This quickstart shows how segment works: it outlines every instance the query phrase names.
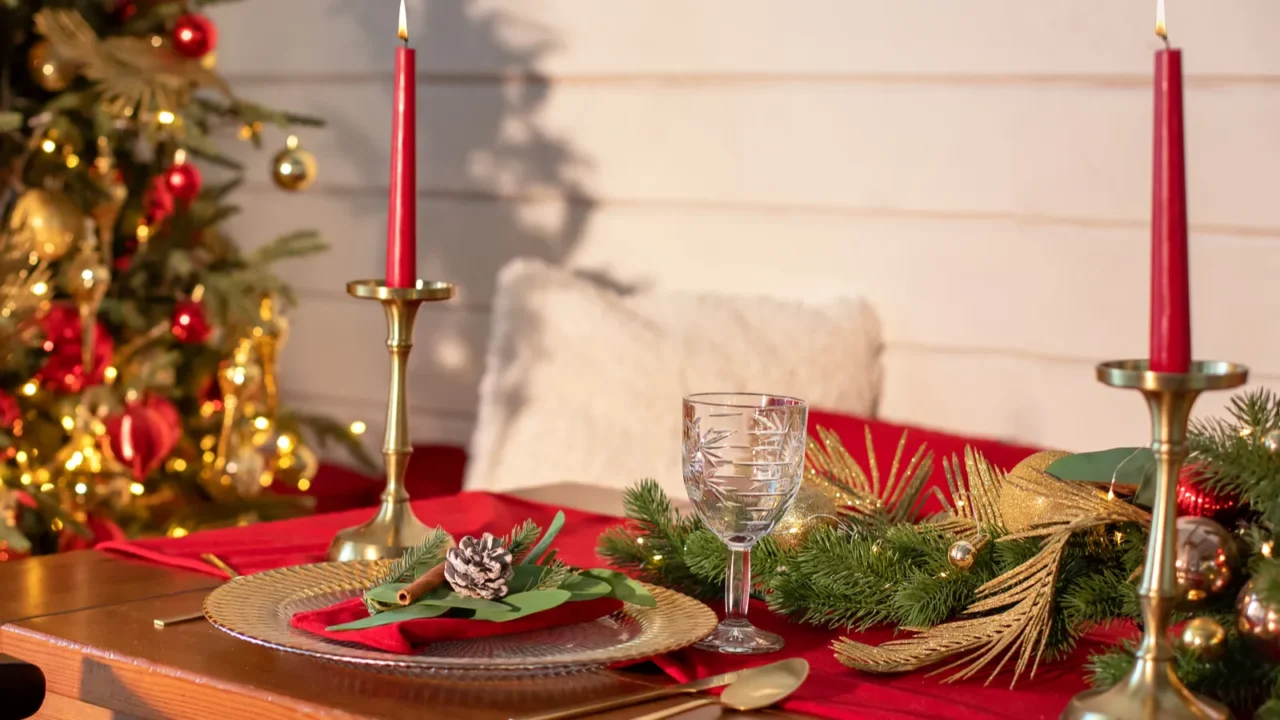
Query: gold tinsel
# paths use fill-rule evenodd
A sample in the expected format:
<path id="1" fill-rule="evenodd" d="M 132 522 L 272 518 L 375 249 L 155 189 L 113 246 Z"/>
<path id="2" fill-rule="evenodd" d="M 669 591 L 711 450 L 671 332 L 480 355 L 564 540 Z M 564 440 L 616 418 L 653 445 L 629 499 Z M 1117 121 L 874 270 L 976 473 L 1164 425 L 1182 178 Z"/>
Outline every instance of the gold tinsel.
<path id="1" fill-rule="evenodd" d="M 841 663 L 863 671 L 885 673 L 912 671 L 955 658 L 935 673 L 958 668 L 946 681 L 969 678 L 995 662 L 988 683 L 1012 659 L 1016 659 L 1011 687 L 1029 666 L 1033 677 L 1047 640 L 1058 568 L 1068 540 L 1075 533 L 1106 524 L 1122 522 L 1149 522 L 1149 514 L 1127 503 L 1108 499 L 1091 488 L 1058 480 L 1042 472 L 1004 476 L 970 448 L 965 449 L 966 483 L 947 467 L 956 506 L 948 518 L 934 526 L 941 530 L 969 528 L 958 535 L 978 535 L 984 526 L 1010 526 L 1000 501 L 1006 489 L 1045 499 L 1058 511 L 1056 516 L 1039 525 L 1003 536 L 1000 542 L 1042 537 L 1041 550 L 1029 561 L 981 586 L 975 602 L 962 613 L 970 616 L 925 629 L 914 637 L 873 646 L 841 638 L 833 646 Z"/>

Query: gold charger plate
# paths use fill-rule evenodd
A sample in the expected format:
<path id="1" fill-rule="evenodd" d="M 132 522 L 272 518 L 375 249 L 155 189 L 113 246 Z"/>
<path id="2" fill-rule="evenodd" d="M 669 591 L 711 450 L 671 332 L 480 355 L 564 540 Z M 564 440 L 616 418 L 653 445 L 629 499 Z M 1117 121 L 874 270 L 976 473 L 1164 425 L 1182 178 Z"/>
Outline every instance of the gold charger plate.
<path id="1" fill-rule="evenodd" d="M 290 619 L 297 612 L 320 609 L 358 596 L 377 579 L 390 560 L 322 563 L 278 569 L 241 577 L 216 588 L 204 601 L 204 614 L 213 625 L 239 638 L 274 648 L 359 667 L 417 674 L 475 674 L 501 676 L 557 674 L 594 669 L 613 664 L 644 659 L 689 646 L 710 634 L 718 624 L 715 614 L 700 601 L 664 588 L 646 585 L 658 603 L 653 609 L 628 605 L 614 614 L 593 621 L 507 636 L 430 644 L 417 655 L 400 655 L 318 636 L 290 627 Z"/>

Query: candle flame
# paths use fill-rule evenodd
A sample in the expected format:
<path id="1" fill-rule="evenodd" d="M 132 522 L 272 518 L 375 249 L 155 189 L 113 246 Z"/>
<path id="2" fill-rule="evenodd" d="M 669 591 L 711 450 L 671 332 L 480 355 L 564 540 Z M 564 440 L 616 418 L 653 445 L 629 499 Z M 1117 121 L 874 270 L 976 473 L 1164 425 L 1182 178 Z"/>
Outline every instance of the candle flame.
<path id="1" fill-rule="evenodd" d="M 1167 32 L 1165 16 L 1165 0 L 1157 0 L 1156 21 L 1155 32 L 1157 36 L 1167 41 L 1168 37 Z"/>
<path id="2" fill-rule="evenodd" d="M 406 42 L 408 41 L 408 29 L 406 8 L 404 0 L 401 0 L 399 12 L 399 20 L 398 37 L 402 40 Z"/>

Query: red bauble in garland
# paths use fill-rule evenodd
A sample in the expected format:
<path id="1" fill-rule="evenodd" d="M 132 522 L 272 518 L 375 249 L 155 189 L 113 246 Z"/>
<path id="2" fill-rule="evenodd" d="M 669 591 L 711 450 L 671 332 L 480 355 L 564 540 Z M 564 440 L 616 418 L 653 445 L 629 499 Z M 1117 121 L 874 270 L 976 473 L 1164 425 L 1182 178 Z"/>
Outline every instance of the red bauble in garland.
<path id="1" fill-rule="evenodd" d="M 81 324 L 78 309 L 70 306 L 57 306 L 50 310 L 39 322 L 44 338 L 42 349 L 49 353 L 44 364 L 35 374 L 35 380 L 42 386 L 55 392 L 70 393 L 79 393 L 87 386 L 102 383 L 105 368 L 110 364 L 114 349 L 113 341 L 106 326 L 99 321 L 94 336 L 93 367 L 86 370 L 83 364 Z"/>
<path id="2" fill-rule="evenodd" d="M 178 341 L 188 344 L 199 344 L 207 340 L 212 332 L 204 307 L 201 303 L 189 299 L 178 301 L 171 319 L 171 331 Z"/>
<path id="3" fill-rule="evenodd" d="M 1176 491 L 1177 516 L 1188 516 L 1203 517 L 1215 520 L 1221 523 L 1227 523 L 1240 512 L 1240 500 L 1234 493 L 1211 490 L 1204 486 L 1202 478 L 1195 466 L 1182 469 Z"/>
<path id="4" fill-rule="evenodd" d="M 174 198 L 181 201 L 190 202 L 199 194 L 202 186 L 202 176 L 199 170 L 193 164 L 185 162 L 178 162 L 166 169 L 162 175 L 165 185 Z"/>
<path id="5" fill-rule="evenodd" d="M 180 16 L 175 22 L 172 37 L 172 46 L 176 52 L 188 58 L 198 59 L 203 57 L 216 48 L 217 40 L 217 28 L 211 20 L 204 16 L 192 13 Z"/>

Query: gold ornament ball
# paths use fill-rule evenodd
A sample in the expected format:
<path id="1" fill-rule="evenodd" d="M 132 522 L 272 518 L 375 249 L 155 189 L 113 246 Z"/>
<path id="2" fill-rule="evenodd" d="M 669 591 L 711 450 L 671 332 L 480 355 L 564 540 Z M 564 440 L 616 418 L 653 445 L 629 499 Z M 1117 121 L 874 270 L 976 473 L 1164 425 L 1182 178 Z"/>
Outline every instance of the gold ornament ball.
<path id="1" fill-rule="evenodd" d="M 1220 658 L 1225 650 L 1226 642 L 1226 633 L 1222 625 L 1212 618 L 1208 617 L 1197 617 L 1186 623 L 1179 637 L 1182 647 L 1192 653 L 1200 661 L 1211 661 Z"/>
<path id="2" fill-rule="evenodd" d="M 775 527 L 771 534 L 776 543 L 785 550 L 793 550 L 799 548 L 815 528 L 836 525 L 838 509 L 832 499 L 818 488 L 809 483 L 804 483 L 801 487 L 792 506 Z"/>
<path id="3" fill-rule="evenodd" d="M 305 491 L 309 489 L 318 472 L 319 464 L 318 458 L 312 449 L 306 445 L 299 443 L 295 439 L 289 451 L 280 450 L 271 465 L 272 474 L 275 481 Z"/>
<path id="4" fill-rule="evenodd" d="M 1249 581 L 1242 589 L 1237 599 L 1236 608 L 1236 618 L 1237 628 L 1242 635 L 1249 638 L 1269 651 L 1273 655 L 1280 651 L 1280 607 L 1268 603 L 1257 593 L 1253 582 Z"/>
<path id="5" fill-rule="evenodd" d="M 978 551 L 974 544 L 967 540 L 959 540 L 950 546 L 948 553 L 948 561 L 953 567 L 963 570 L 968 570 L 974 565 Z"/>
<path id="6" fill-rule="evenodd" d="M 1005 482 L 1000 489 L 998 499 L 999 510 L 1009 532 L 1017 532 L 1063 517 L 1069 508 L 1060 502 L 1034 493 L 1017 486 L 1013 483 Z M 1044 451 L 1028 457 L 1014 467 L 1008 475 L 1015 477 L 1050 477 L 1046 471 L 1047 467 L 1054 462 L 1072 453 L 1058 451 Z"/>
<path id="7" fill-rule="evenodd" d="M 60 92 L 68 88 L 76 76 L 76 69 L 75 64 L 59 57 L 47 40 L 41 40 L 30 48 L 28 59 L 28 66 L 32 79 L 45 90 L 51 92 Z"/>
<path id="8" fill-rule="evenodd" d="M 1178 599 L 1184 603 L 1196 603 L 1222 591 L 1231 581 L 1236 555 L 1234 541 L 1229 532 L 1213 520 L 1201 517 L 1178 517 L 1175 528 L 1175 571 Z"/>
<path id="9" fill-rule="evenodd" d="M 66 254 L 80 239 L 84 230 L 84 216 L 74 203 L 63 194 L 39 188 L 32 188 L 25 191 L 17 200 L 11 213 L 9 227 L 18 242 L 31 249 L 41 260 L 54 261 Z"/>
<path id="10" fill-rule="evenodd" d="M 300 191 L 309 187 L 316 181 L 318 170 L 316 158 L 312 153 L 300 147 L 296 137 L 290 137 L 286 148 L 275 155 L 272 161 L 272 177 L 276 185 L 287 191 Z"/>

